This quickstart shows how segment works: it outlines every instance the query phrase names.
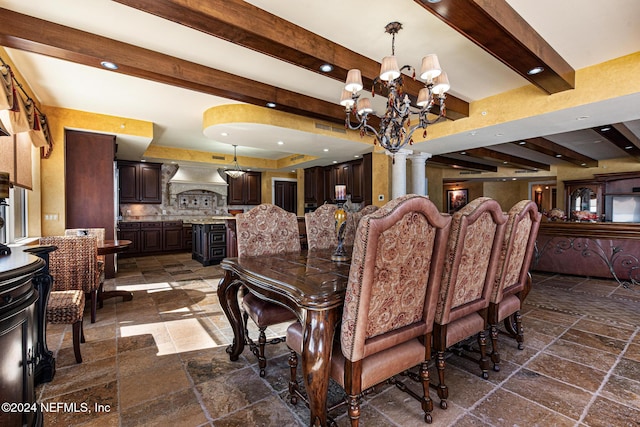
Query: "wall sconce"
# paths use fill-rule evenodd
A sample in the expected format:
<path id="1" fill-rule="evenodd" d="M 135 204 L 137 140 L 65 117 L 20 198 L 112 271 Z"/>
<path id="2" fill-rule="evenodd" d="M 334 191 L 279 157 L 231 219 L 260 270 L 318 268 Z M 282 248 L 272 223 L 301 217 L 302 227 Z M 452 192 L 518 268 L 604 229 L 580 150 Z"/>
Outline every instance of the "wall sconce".
<path id="1" fill-rule="evenodd" d="M 0 206 L 8 206 L 5 200 L 9 197 L 9 173 L 5 172 L 0 172 Z M 0 243 L 0 256 L 9 255 L 11 252 L 10 248 L 4 244 Z M 4 219 L 0 216 L 0 230 L 4 225 Z"/>

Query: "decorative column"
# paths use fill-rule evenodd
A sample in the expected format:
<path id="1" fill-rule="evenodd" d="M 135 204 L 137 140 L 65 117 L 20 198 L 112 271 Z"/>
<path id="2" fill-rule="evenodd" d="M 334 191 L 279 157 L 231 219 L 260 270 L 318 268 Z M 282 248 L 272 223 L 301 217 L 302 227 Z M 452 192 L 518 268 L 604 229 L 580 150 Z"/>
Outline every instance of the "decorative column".
<path id="1" fill-rule="evenodd" d="M 392 199 L 393 199 L 406 194 L 406 162 L 407 156 L 411 154 L 412 150 L 400 149 L 395 155 L 386 150 L 387 155 L 392 156 L 394 160 L 392 167 Z"/>
<path id="2" fill-rule="evenodd" d="M 425 196 L 427 195 L 426 181 L 426 177 L 425 173 L 426 169 L 426 161 L 433 156 L 429 153 L 418 152 L 414 151 L 412 155 L 409 156 L 412 164 L 412 193 Z"/>

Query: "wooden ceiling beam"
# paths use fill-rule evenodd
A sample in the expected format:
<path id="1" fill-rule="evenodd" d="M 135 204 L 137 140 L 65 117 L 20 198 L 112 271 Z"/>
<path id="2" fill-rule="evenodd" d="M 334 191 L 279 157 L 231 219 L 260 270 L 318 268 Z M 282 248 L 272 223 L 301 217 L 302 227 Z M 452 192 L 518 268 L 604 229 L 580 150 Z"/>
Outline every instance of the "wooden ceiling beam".
<path id="1" fill-rule="evenodd" d="M 464 160 L 456 159 L 438 155 L 435 155 L 427 160 L 427 164 L 434 163 L 448 166 L 455 169 L 463 169 L 467 170 L 478 171 L 497 172 L 497 167 L 492 165 L 488 165 Z"/>
<path id="2" fill-rule="evenodd" d="M 626 154 L 640 161 L 640 147 L 633 141 L 632 141 L 619 130 L 620 126 L 625 126 L 621 124 L 602 126 L 591 128 L 601 136 L 622 150 Z"/>
<path id="3" fill-rule="evenodd" d="M 428 0 L 413 0 L 417 3 L 523 77 L 549 94 L 560 92 L 575 88 L 575 70 L 504 0 L 450 0 L 432 3 Z M 532 75 L 528 74 L 529 70 L 539 66 L 544 67 L 544 72 Z"/>
<path id="4" fill-rule="evenodd" d="M 537 162 L 497 151 L 482 147 L 478 148 L 470 149 L 455 153 L 458 154 L 463 154 L 485 159 L 501 162 L 503 167 L 511 167 L 538 170 L 550 170 L 550 165 Z"/>
<path id="5" fill-rule="evenodd" d="M 242 0 L 211 0 L 199 2 L 188 0 L 172 0 L 160 2 L 156 0 L 114 0 L 117 2 L 219 38 L 343 82 L 349 69 L 356 68 L 361 70 L 364 86 L 369 91 L 373 85 L 373 80 L 380 72 L 380 63 L 359 54 Z M 446 105 L 447 117 L 453 120 L 469 116 L 469 103 L 451 95 L 447 95 Z M 421 81 L 405 78 L 404 87 L 406 92 L 416 98 L 419 90 L 425 86 Z M 325 73 L 320 71 L 320 66 L 325 63 L 334 66 L 333 72 Z M 335 99 L 339 98 L 340 94 L 336 93 Z"/>
<path id="6" fill-rule="evenodd" d="M 278 110 L 312 118 L 343 124 L 345 115 L 343 107 L 337 104 L 314 98 L 174 57 L 97 35 L 0 8 L 0 45 L 102 69 L 100 61 L 108 60 L 117 64 L 118 70 L 112 71 L 213 95 L 261 106 L 265 106 L 267 102 L 275 102 Z"/>
<path id="7" fill-rule="evenodd" d="M 581 167 L 591 168 L 594 167 L 598 167 L 598 160 L 588 157 L 554 142 L 542 137 L 523 139 L 522 141 L 512 142 L 512 144 L 553 157 L 563 160 Z"/>

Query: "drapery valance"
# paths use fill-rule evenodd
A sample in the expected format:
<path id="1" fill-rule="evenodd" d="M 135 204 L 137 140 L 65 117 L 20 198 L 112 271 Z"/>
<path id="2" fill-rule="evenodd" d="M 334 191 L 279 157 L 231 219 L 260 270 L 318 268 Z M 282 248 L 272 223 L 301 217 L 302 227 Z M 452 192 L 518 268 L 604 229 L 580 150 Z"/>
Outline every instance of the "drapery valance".
<path id="1" fill-rule="evenodd" d="M 10 67 L 3 62 L 0 57 L 2 64 L 0 67 L 0 135 L 17 135 L 21 134 L 20 139 L 26 139 L 32 143 L 35 147 L 41 148 L 42 157 L 47 158 L 53 147 L 53 141 L 49 132 L 46 116 L 41 113 L 35 105 L 34 101 L 27 96 L 27 101 L 23 99 L 18 90 L 19 88 L 24 92 L 21 85 L 16 81 Z"/>

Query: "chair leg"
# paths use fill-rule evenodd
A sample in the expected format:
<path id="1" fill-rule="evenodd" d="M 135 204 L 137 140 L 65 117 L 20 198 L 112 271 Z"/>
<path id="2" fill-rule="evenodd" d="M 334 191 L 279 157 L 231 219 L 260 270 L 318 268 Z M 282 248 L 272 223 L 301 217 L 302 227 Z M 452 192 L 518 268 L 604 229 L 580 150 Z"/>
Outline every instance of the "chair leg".
<path id="1" fill-rule="evenodd" d="M 500 355 L 498 349 L 498 327 L 494 324 L 490 324 L 490 333 L 492 344 L 492 351 L 490 356 L 493 363 L 493 370 L 497 372 L 500 371 Z"/>
<path id="2" fill-rule="evenodd" d="M 485 332 L 484 330 L 479 332 L 477 338 L 481 356 L 480 355 L 479 365 L 482 372 L 481 375 L 483 379 L 488 379 L 489 358 L 487 356 L 487 341 Z"/>
<path id="3" fill-rule="evenodd" d="M 82 359 L 80 349 L 80 342 L 83 335 L 82 326 L 82 320 L 73 323 L 73 345 L 75 358 L 77 363 L 82 363 Z"/>
<path id="4" fill-rule="evenodd" d="M 359 419 L 361 414 L 360 411 L 360 401 L 358 395 L 347 395 L 348 411 L 348 415 L 350 419 L 351 423 L 351 427 L 359 427 Z"/>
<path id="5" fill-rule="evenodd" d="M 422 382 L 423 390 L 423 396 L 421 400 L 421 406 L 424 413 L 424 418 L 425 422 L 431 424 L 432 422 L 432 417 L 431 413 L 433 410 L 433 403 L 429 395 L 429 385 L 430 383 L 428 365 L 428 361 L 422 361 L 420 368 L 420 377 Z"/>
<path id="6" fill-rule="evenodd" d="M 290 401 L 292 405 L 296 405 L 298 400 L 297 397 L 298 384 L 297 381 L 297 368 L 298 360 L 297 355 L 295 351 L 291 350 L 288 361 L 290 369 L 290 374 L 289 391 Z"/>
<path id="7" fill-rule="evenodd" d="M 438 373 L 439 383 L 437 388 L 437 392 L 440 399 L 440 405 L 441 409 L 447 409 L 448 388 L 445 384 L 444 375 L 445 368 L 445 364 L 444 351 L 437 351 L 436 356 L 436 361 Z"/>
<path id="8" fill-rule="evenodd" d="M 98 290 L 98 308 L 102 309 L 104 305 L 103 296 L 103 283 L 100 283 Z"/>
<path id="9" fill-rule="evenodd" d="M 258 356 L 257 354 L 259 365 L 260 373 L 260 377 L 264 377 L 265 375 L 266 361 L 265 352 L 266 340 L 265 327 L 259 328 L 258 351 Z"/>
<path id="10" fill-rule="evenodd" d="M 96 288 L 95 290 L 91 291 L 90 295 L 91 303 L 91 323 L 95 323 L 96 321 L 97 304 L 98 296 L 98 292 Z"/>
<path id="11" fill-rule="evenodd" d="M 518 348 L 519 350 L 523 350 L 524 346 L 524 332 L 522 324 L 522 317 L 520 313 L 520 311 L 516 311 L 515 315 L 516 325 L 516 339 L 518 343 Z"/>
<path id="12" fill-rule="evenodd" d="M 82 319 L 78 322 L 80 322 L 80 333 L 81 331 L 80 338 L 80 342 L 82 343 L 86 343 L 85 338 L 83 326 L 83 319 Z"/>

